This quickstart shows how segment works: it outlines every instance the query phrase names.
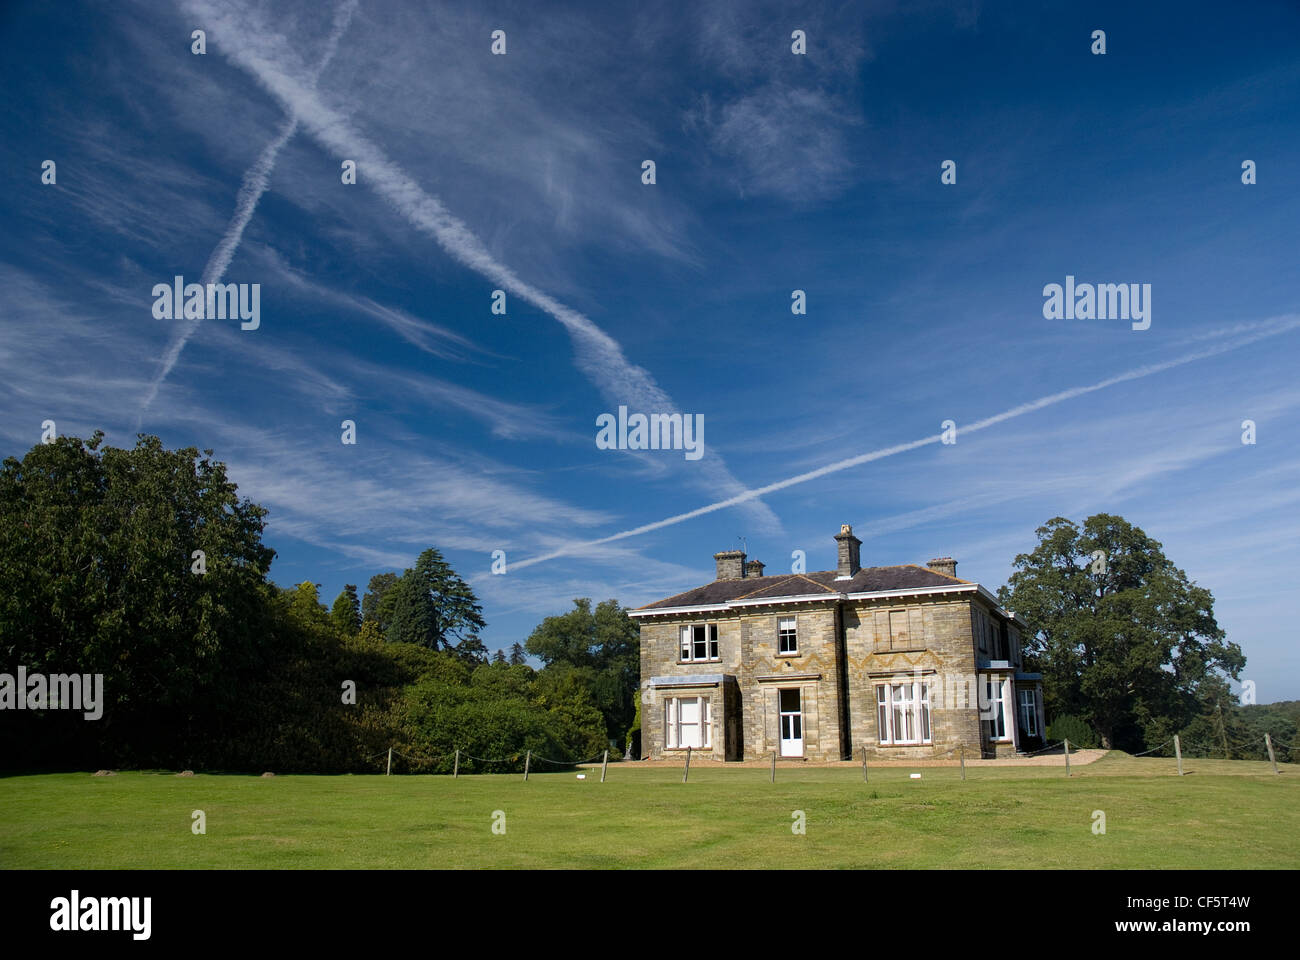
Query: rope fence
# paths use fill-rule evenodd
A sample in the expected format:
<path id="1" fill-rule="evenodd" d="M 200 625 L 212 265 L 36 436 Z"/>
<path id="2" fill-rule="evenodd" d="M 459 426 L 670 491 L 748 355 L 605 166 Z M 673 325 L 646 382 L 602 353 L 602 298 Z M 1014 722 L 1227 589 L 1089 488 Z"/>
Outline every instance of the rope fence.
<path id="1" fill-rule="evenodd" d="M 1221 730 L 1217 739 L 1202 730 L 1199 737 L 1186 741 L 1178 733 L 1156 746 L 1130 755 L 1134 759 L 1146 757 L 1175 760 L 1179 777 L 1184 775 L 1183 760 L 1232 760 L 1231 753 L 1239 754 L 1236 759 L 1258 760 L 1263 752 L 1276 774 L 1281 774 L 1277 764 L 1293 762 L 1294 743 L 1273 740 L 1269 734 L 1254 738 Z M 462 761 L 491 765 L 523 763 L 523 779 L 528 780 L 534 762 L 557 767 L 573 767 L 601 762 L 601 783 L 606 781 L 610 750 L 584 759 L 566 760 L 544 757 L 529 750 L 498 758 L 479 757 L 462 750 L 437 756 L 411 755 L 393 747 L 364 758 L 365 764 L 387 756 L 385 774 L 392 775 L 394 755 L 416 768 L 428 768 L 448 760 L 452 761 L 452 777 L 460 776 Z M 928 763 L 960 754 L 961 779 L 966 780 L 966 762 L 984 759 L 976 750 L 968 759 L 965 744 L 922 756 L 893 757 L 885 756 L 869 757 L 864 745 L 860 759 L 864 783 L 868 780 L 870 760 L 892 763 Z M 1071 748 L 1080 749 L 1078 745 L 1062 740 L 1005 759 L 1027 759 L 1058 750 L 1063 752 L 1065 777 L 1071 776 Z M 795 767 L 804 763 L 803 758 L 780 757 L 774 750 L 770 755 L 770 780 L 775 783 L 778 762 L 784 761 Z M 682 754 L 682 782 L 688 782 L 692 759 L 699 759 L 694 747 L 688 747 Z M 702 757 L 714 763 L 735 764 L 709 750 Z M 616 754 L 616 763 L 624 759 Z"/>
<path id="2" fill-rule="evenodd" d="M 602 761 L 601 783 L 605 781 L 610 751 L 607 750 L 588 758 L 573 760 L 562 760 L 541 756 L 528 750 L 497 758 L 483 757 L 472 754 L 465 750 L 457 750 L 452 753 L 433 756 L 418 753 L 414 755 L 398 750 L 395 746 L 363 758 L 363 762 L 368 764 L 380 758 L 387 758 L 383 765 L 385 775 L 393 775 L 394 757 L 409 763 L 408 773 L 447 773 L 445 766 L 442 770 L 431 770 L 435 765 L 451 761 L 451 776 L 456 779 L 463 772 L 469 774 L 477 771 L 467 769 L 462 772 L 462 762 L 487 765 L 523 763 L 523 778 L 527 781 L 534 761 L 557 767 L 573 767 Z M 616 760 L 622 760 L 621 756 L 616 756 Z"/>

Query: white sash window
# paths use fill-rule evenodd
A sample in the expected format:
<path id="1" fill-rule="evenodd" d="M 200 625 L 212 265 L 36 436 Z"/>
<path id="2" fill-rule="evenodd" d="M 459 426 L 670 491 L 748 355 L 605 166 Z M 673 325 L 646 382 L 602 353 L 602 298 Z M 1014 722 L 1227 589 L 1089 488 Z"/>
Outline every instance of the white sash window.
<path id="1" fill-rule="evenodd" d="M 1010 708 L 1011 684 L 1010 679 L 986 678 L 982 682 L 982 695 L 980 705 L 980 717 L 988 739 L 1002 741 L 1011 740 L 1011 734 L 1007 725 L 1007 717 Z"/>
<path id="2" fill-rule="evenodd" d="M 778 622 L 778 632 L 779 638 L 778 653 L 782 655 L 793 655 L 798 654 L 797 626 L 795 617 L 780 618 Z"/>
<path id="3" fill-rule="evenodd" d="M 1035 690 L 1031 688 L 1019 690 L 1019 701 L 1022 730 L 1029 736 L 1038 736 L 1037 723 L 1037 707 Z"/>
<path id="4" fill-rule="evenodd" d="M 878 735 L 880 744 L 918 744 L 933 742 L 930 719 L 930 692 L 928 683 L 909 682 L 898 684 L 882 684 L 876 686 Z"/>
<path id="5" fill-rule="evenodd" d="M 719 653 L 718 630 L 716 624 L 692 624 L 681 627 L 680 654 L 680 662 L 716 661 L 720 659 Z"/>
<path id="6" fill-rule="evenodd" d="M 670 698 L 665 701 L 665 745 L 667 749 L 711 748 L 712 723 L 710 701 L 704 697 L 687 697 L 683 698 Z"/>

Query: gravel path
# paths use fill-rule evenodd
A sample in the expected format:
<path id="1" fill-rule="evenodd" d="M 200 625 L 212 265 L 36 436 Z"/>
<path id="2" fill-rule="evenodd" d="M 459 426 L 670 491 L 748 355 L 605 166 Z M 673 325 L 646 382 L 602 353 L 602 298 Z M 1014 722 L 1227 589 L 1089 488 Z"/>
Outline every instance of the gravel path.
<path id="1" fill-rule="evenodd" d="M 1065 766 L 1064 754 L 1058 750 L 1030 757 L 1022 756 L 998 759 L 966 759 L 967 767 L 1008 766 Z M 909 760 L 868 758 L 869 767 L 960 767 L 960 760 L 954 755 L 945 758 Z M 770 760 L 731 761 L 724 764 L 707 755 L 694 754 L 691 763 L 734 768 L 749 768 L 764 769 L 770 767 Z M 1096 761 L 1109 751 L 1101 749 L 1081 749 L 1070 751 L 1070 765 L 1086 765 Z M 824 762 L 785 759 L 781 764 L 797 764 L 802 767 L 816 768 L 859 767 L 861 760 Z M 675 757 L 671 759 L 627 761 L 638 766 L 655 767 L 682 767 L 685 757 Z"/>

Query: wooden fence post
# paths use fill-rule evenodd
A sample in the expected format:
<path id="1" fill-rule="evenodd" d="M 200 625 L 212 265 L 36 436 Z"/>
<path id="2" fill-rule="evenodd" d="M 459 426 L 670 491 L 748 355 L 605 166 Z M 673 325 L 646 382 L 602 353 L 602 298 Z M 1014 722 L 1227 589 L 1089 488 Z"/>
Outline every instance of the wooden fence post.
<path id="1" fill-rule="evenodd" d="M 527 781 L 529 776 L 529 772 L 531 759 L 531 749 L 526 754 L 526 761 L 524 775 L 524 780 Z"/>
<path id="2" fill-rule="evenodd" d="M 1179 735 L 1174 735 L 1174 745 L 1177 763 L 1177 767 L 1178 775 L 1182 777 L 1183 773 L 1180 738 Z"/>
<path id="3" fill-rule="evenodd" d="M 455 752 L 455 757 L 453 775 L 454 778 L 458 777 L 459 761 L 460 751 L 458 748 Z"/>
<path id="4" fill-rule="evenodd" d="M 961 744 L 960 749 L 961 775 L 963 782 L 966 778 L 966 770 L 964 752 L 964 744 Z"/>
<path id="5" fill-rule="evenodd" d="M 1265 737 L 1266 746 L 1270 761 L 1275 775 L 1279 773 L 1275 757 L 1274 749 L 1271 740 L 1270 734 L 1266 732 Z"/>
<path id="6" fill-rule="evenodd" d="M 388 750 L 387 760 L 386 777 L 391 775 L 392 754 L 392 750 L 391 746 Z"/>
<path id="7" fill-rule="evenodd" d="M 683 777 L 681 782 L 686 783 L 688 778 L 692 749 L 692 747 L 688 745 L 686 755 Z"/>
<path id="8" fill-rule="evenodd" d="M 1068 778 L 1071 776 L 1069 754 L 1069 743 L 1067 737 L 1063 742 L 1064 748 L 1066 773 Z"/>
<path id="9" fill-rule="evenodd" d="M 773 751 L 772 755 L 770 775 L 770 782 L 775 783 L 776 761 L 777 755 L 776 751 Z"/>
<path id="10" fill-rule="evenodd" d="M 602 765 L 602 772 L 600 782 L 605 783 L 609 751 L 605 749 Z"/>
<path id="11" fill-rule="evenodd" d="M 867 750 L 865 745 L 862 745 L 862 770 L 864 783 L 869 781 L 868 780 Z"/>

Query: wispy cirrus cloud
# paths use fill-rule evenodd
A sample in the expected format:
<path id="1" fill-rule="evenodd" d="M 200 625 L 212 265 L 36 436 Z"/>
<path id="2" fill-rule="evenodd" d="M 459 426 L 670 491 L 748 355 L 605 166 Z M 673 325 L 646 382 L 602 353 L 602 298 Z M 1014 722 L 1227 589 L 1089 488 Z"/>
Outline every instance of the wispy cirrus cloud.
<path id="1" fill-rule="evenodd" d="M 269 142 L 246 173 L 237 195 L 235 210 L 227 229 L 218 242 L 204 267 L 200 282 L 205 285 L 219 282 L 230 264 L 261 197 L 269 187 L 270 177 L 280 151 L 297 132 L 299 119 L 291 113 L 274 139 Z M 201 322 L 201 318 L 180 318 L 160 362 L 159 369 L 141 405 L 137 420 L 137 428 L 156 397 L 160 386 L 174 367 L 181 353 Z M 335 14 L 333 27 L 319 61 L 309 75 L 308 84 L 314 86 L 335 55 L 340 39 L 350 23 L 357 6 L 357 0 L 343 0 Z"/>
<path id="2" fill-rule="evenodd" d="M 360 181 L 375 190 L 390 206 L 458 262 L 558 321 L 572 339 L 578 365 L 612 407 L 621 404 L 645 411 L 668 411 L 680 409 L 645 369 L 629 362 L 618 343 L 588 318 L 522 278 L 492 254 L 473 231 L 396 164 L 379 145 L 361 133 L 345 115 L 325 102 L 308 78 L 294 75 L 285 65 L 295 62 L 289 45 L 259 11 L 215 4 L 206 0 L 185 0 L 183 8 L 209 25 L 215 48 L 243 69 L 284 106 L 318 142 L 337 155 L 357 162 Z M 701 461 L 698 471 L 709 487 L 726 491 L 745 490 L 715 453 Z M 736 499 L 767 530 L 780 526 L 774 512 L 753 496 Z"/>
<path id="3" fill-rule="evenodd" d="M 688 117 L 688 125 L 703 131 L 711 148 L 731 160 L 726 176 L 741 195 L 769 195 L 794 204 L 807 204 L 831 198 L 846 189 L 854 180 L 854 163 L 851 157 L 845 129 L 861 122 L 824 91 L 773 84 L 718 105 L 705 95 Z"/>
<path id="4" fill-rule="evenodd" d="M 329 305 L 348 314 L 361 314 L 383 324 L 405 341 L 428 355 L 442 359 L 467 360 L 471 357 L 485 355 L 489 352 L 458 332 L 397 307 L 377 302 L 372 298 L 336 289 L 292 266 L 274 249 L 262 246 L 255 254 L 278 277 L 287 281 L 291 288 L 306 296 Z"/>
<path id="5" fill-rule="evenodd" d="M 859 466 L 940 443 L 944 435 L 935 434 L 842 459 L 796 475 L 741 492 L 733 497 L 603 537 L 525 559 L 517 567 L 526 567 L 685 522 L 735 505 L 747 499 L 753 499 Z M 1041 410 L 1122 384 L 1146 378 L 1192 363 L 1226 353 L 1256 342 L 1300 329 L 1300 316 L 1289 316 L 1261 325 L 1252 335 L 1239 337 L 1230 342 L 1128 370 L 1091 384 L 1071 388 L 1031 400 L 962 426 L 961 434 L 968 435 Z"/>

